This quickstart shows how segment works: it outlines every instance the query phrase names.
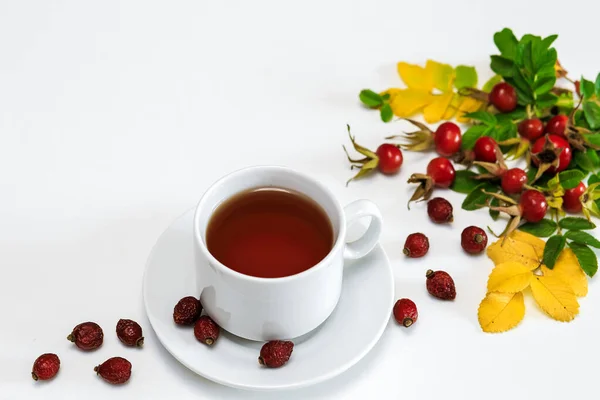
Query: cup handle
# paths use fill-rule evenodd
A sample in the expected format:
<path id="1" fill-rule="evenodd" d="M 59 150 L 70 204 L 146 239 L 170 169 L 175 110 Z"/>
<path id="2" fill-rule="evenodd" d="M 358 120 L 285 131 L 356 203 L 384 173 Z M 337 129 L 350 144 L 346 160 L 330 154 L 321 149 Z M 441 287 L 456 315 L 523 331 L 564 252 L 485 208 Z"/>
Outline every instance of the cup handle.
<path id="1" fill-rule="evenodd" d="M 365 233 L 359 238 L 352 242 L 346 243 L 344 251 L 344 257 L 348 259 L 358 259 L 368 254 L 375 246 L 378 242 L 382 231 L 382 218 L 380 210 L 373 202 L 364 199 L 355 201 L 347 205 L 344 209 L 347 227 L 353 221 L 363 217 L 371 216 L 371 220 L 370 224 Z"/>

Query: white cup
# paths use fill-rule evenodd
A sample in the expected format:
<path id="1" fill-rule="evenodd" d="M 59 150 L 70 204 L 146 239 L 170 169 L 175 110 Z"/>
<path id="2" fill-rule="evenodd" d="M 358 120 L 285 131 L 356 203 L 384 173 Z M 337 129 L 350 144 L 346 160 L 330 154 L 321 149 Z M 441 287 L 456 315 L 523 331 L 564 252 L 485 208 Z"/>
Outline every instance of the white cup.
<path id="1" fill-rule="evenodd" d="M 369 253 L 378 242 L 382 227 L 382 217 L 376 205 L 369 200 L 358 200 L 349 204 L 343 209 L 329 189 L 312 178 L 284 167 L 272 166 L 257 166 L 236 171 L 220 179 L 207 190 L 197 206 L 194 218 L 194 251 L 201 293 L 200 297 L 203 307 L 215 322 L 230 333 L 249 340 L 265 341 L 277 339 L 291 339 L 310 332 L 326 320 L 336 307 L 341 293 L 344 259 L 358 259 Z M 228 268 L 211 255 L 206 246 L 206 228 L 215 209 L 224 201 L 240 192 L 257 187 L 279 187 L 294 190 L 304 194 L 316 201 L 326 212 L 333 226 L 335 241 L 330 253 L 316 265 L 298 274 L 279 278 L 263 278 L 246 275 Z M 371 223 L 362 237 L 350 243 L 346 242 L 347 223 L 363 217 L 371 217 Z"/>

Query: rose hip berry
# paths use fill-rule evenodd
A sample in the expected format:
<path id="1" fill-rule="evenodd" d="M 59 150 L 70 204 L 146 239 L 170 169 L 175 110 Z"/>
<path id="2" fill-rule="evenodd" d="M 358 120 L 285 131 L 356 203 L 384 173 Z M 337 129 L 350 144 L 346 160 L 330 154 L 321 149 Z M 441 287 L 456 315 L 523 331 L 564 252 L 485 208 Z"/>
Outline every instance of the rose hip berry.
<path id="1" fill-rule="evenodd" d="M 292 353 L 294 344 L 290 341 L 273 340 L 275 341 L 270 341 L 262 346 L 258 360 L 260 364 L 270 368 L 278 368 L 287 363 Z"/>
<path id="2" fill-rule="evenodd" d="M 94 371 L 107 382 L 113 384 L 122 384 L 130 380 L 132 364 L 127 360 L 120 357 L 114 357 L 107 360 L 103 363 L 94 368 Z"/>
<path id="3" fill-rule="evenodd" d="M 408 203 L 423 198 L 425 201 L 429 199 L 433 190 L 434 186 L 442 188 L 449 188 L 454 182 L 456 173 L 452 164 L 448 159 L 441 157 L 437 157 L 430 161 L 427 167 L 427 174 L 412 174 L 407 183 L 417 183 L 419 184 Z"/>
<path id="4" fill-rule="evenodd" d="M 500 111 L 504 113 L 512 111 L 516 108 L 517 104 L 517 95 L 515 89 L 509 84 L 505 82 L 502 82 L 495 85 L 489 95 L 489 99 L 490 103 Z"/>
<path id="5" fill-rule="evenodd" d="M 404 298 L 398 300 L 395 304 L 393 308 L 393 314 L 396 321 L 401 324 L 405 327 L 409 327 L 416 322 L 418 317 L 418 313 L 416 305 L 413 301 L 409 299 Z"/>
<path id="6" fill-rule="evenodd" d="M 197 340 L 205 344 L 210 346 L 214 344 L 218 338 L 220 333 L 220 328 L 209 316 L 205 315 L 199 318 L 196 323 L 194 327 L 194 334 Z"/>
<path id="7" fill-rule="evenodd" d="M 521 122 L 518 126 L 518 131 L 521 136 L 533 142 L 543 135 L 544 130 L 544 126 L 541 120 L 536 118 L 526 119 Z"/>
<path id="8" fill-rule="evenodd" d="M 440 197 L 436 197 L 428 201 L 427 208 L 428 214 L 431 220 L 435 223 L 447 223 L 453 221 L 453 208 L 450 202 L 445 199 Z"/>
<path id="9" fill-rule="evenodd" d="M 120 319 L 117 324 L 116 329 L 116 333 L 120 341 L 124 344 L 128 346 L 137 347 L 143 347 L 144 339 L 141 326 L 136 322 L 132 320 L 128 319 Z"/>
<path id="10" fill-rule="evenodd" d="M 200 301 L 196 298 L 192 296 L 188 296 L 183 298 L 178 302 L 174 308 L 173 315 L 174 322 L 179 325 L 189 325 L 194 324 L 200 315 L 202 311 L 202 307 Z"/>
<path id="11" fill-rule="evenodd" d="M 55 354 L 47 353 L 43 354 L 36 359 L 33 365 L 32 372 L 32 377 L 35 381 L 40 380 L 48 380 L 53 378 L 58 372 L 60 368 L 60 361 L 59 357 Z"/>
<path id="12" fill-rule="evenodd" d="M 511 168 L 503 174 L 501 178 L 501 182 L 502 190 L 507 194 L 518 194 L 522 192 L 525 184 L 527 183 L 527 174 L 522 169 L 518 168 Z"/>
<path id="13" fill-rule="evenodd" d="M 478 227 L 474 226 L 469 226 L 462 231 L 461 238 L 461 246 L 467 253 L 472 254 L 479 254 L 486 248 L 488 239 L 485 231 Z"/>
<path id="14" fill-rule="evenodd" d="M 539 166 L 538 175 L 540 175 L 546 171 L 551 174 L 565 170 L 571 162 L 572 155 L 572 151 L 567 140 L 557 135 L 547 135 L 536 140 L 532 148 L 532 160 L 535 166 Z"/>
<path id="15" fill-rule="evenodd" d="M 490 163 L 494 163 L 497 161 L 496 148 L 496 141 L 492 138 L 485 136 L 481 136 L 476 142 L 473 149 L 476 161 L 486 162 Z"/>
<path id="16" fill-rule="evenodd" d="M 378 167 L 381 172 L 385 174 L 393 174 L 398 172 L 403 162 L 403 156 L 401 150 L 397 146 L 388 143 L 384 143 L 377 148 L 376 153 L 379 159 Z"/>
<path id="17" fill-rule="evenodd" d="M 568 116 L 564 115 L 556 115 L 550 119 L 547 123 L 544 131 L 548 134 L 559 135 L 557 136 L 565 137 L 565 131 L 569 120 Z"/>
<path id="18" fill-rule="evenodd" d="M 97 324 L 93 322 L 85 322 L 76 326 L 68 336 L 67 339 L 74 343 L 79 349 L 87 351 L 95 350 L 101 346 L 103 342 L 103 332 L 101 327 Z"/>
<path id="19" fill-rule="evenodd" d="M 521 211 L 521 217 L 526 221 L 534 223 L 541 221 L 544 217 L 547 211 L 548 205 L 545 196 L 540 191 L 534 190 L 527 190 L 522 193 L 519 203 L 519 207 Z"/>
<path id="20" fill-rule="evenodd" d="M 454 167 L 451 162 L 447 159 L 442 157 L 437 157 L 430 161 L 427 167 L 427 173 L 432 179 L 434 184 L 439 187 L 446 188 L 450 187 L 453 183 L 455 178 L 455 171 Z"/>
<path id="21" fill-rule="evenodd" d="M 572 189 L 565 190 L 565 192 L 562 198 L 563 200 L 563 208 L 566 212 L 575 214 L 581 212 L 583 208 L 581 197 L 583 196 L 586 191 L 586 187 L 584 183 L 580 182 L 578 186 Z"/>
<path id="22" fill-rule="evenodd" d="M 348 183 L 353 180 L 361 177 L 371 172 L 377 168 L 381 172 L 385 174 L 393 174 L 398 172 L 403 162 L 403 157 L 402 152 L 399 146 L 387 143 L 381 144 L 374 152 L 356 143 L 355 138 L 351 135 L 349 125 L 348 128 L 348 133 L 354 149 L 364 157 L 357 159 L 352 159 L 344 145 L 343 148 L 347 157 L 351 164 L 351 169 L 359 169 L 359 172 L 353 177 L 346 182 Z"/>
<path id="23" fill-rule="evenodd" d="M 451 122 L 444 122 L 435 130 L 434 139 L 435 147 L 438 154 L 445 157 L 450 157 L 460 150 L 462 140 L 460 128 L 455 124 Z"/>
<path id="24" fill-rule="evenodd" d="M 427 236 L 421 233 L 413 233 L 408 236 L 405 243 L 404 247 L 403 252 L 407 257 L 414 258 L 419 258 L 424 256 L 428 252 L 429 248 L 429 242 Z"/>
<path id="25" fill-rule="evenodd" d="M 445 300 L 451 300 L 455 299 L 456 295 L 455 285 L 453 280 L 447 272 L 443 271 L 438 271 L 428 270 L 426 274 L 426 286 L 429 293 L 433 296 L 440 299 Z"/>

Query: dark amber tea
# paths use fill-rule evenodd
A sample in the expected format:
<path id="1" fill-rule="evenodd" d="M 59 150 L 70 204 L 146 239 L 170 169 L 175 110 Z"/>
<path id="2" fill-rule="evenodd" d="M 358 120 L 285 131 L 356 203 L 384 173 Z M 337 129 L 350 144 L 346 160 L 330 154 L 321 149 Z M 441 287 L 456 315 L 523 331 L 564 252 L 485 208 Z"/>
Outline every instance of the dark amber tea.
<path id="1" fill-rule="evenodd" d="M 274 278 L 293 275 L 309 269 L 321 261 L 332 249 L 334 238 L 333 227 L 323 208 L 314 201 L 301 193 L 282 188 L 264 187 L 242 192 L 225 201 L 217 207 L 208 224 L 206 232 L 206 242 L 208 250 L 216 259 L 229 268 L 244 274 L 257 277 Z"/>

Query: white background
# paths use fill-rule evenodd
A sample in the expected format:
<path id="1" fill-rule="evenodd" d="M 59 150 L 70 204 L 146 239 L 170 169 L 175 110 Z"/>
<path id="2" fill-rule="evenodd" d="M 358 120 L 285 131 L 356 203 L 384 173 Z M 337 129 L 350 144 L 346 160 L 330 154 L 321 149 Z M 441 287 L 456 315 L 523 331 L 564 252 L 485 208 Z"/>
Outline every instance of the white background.
<path id="1" fill-rule="evenodd" d="M 434 226 L 427 220 L 423 203 L 407 212 L 408 175 L 423 171 L 430 155 L 407 154 L 399 177 L 378 176 L 343 187 L 350 173 L 340 145 L 348 142 L 344 124 L 350 123 L 360 143 L 375 149 L 384 136 L 407 128 L 400 123 L 384 125 L 376 113 L 361 109 L 356 96 L 363 87 L 378 89 L 400 85 L 395 66 L 396 61 L 424 62 L 428 57 L 455 65 L 460 63 L 476 65 L 482 79 L 489 77 L 489 54 L 494 53 L 493 33 L 508 25 L 520 34 L 560 34 L 556 44 L 562 63 L 573 75 L 594 78 L 600 67 L 596 45 L 598 7 L 587 1 L 355 1 L 45 1 L 0 1 L 0 399 L 281 399 L 442 399 L 530 399 L 593 398 L 598 389 L 600 286 L 592 280 L 588 297 L 581 300 L 581 315 L 568 325 L 550 320 L 528 298 L 526 318 L 518 328 L 500 336 L 481 333 L 476 314 L 492 264 L 486 257 L 466 257 L 458 245 L 461 229 L 470 224 L 486 225 L 491 221 L 485 212 L 469 213 L 457 210 L 453 227 Z M 282 164 L 309 173 L 329 184 L 344 203 L 365 196 L 380 204 L 386 224 L 382 242 L 393 263 L 397 297 L 411 297 L 419 306 L 420 320 L 409 330 L 390 324 L 375 349 L 351 370 L 327 383 L 289 393 L 251 393 L 222 387 L 190 373 L 163 349 L 150 328 L 142 306 L 141 285 L 145 260 L 158 235 L 178 216 L 193 206 L 210 183 L 225 173 L 252 164 Z M 99 351 L 83 355 L 64 339 L 73 326 L 85 320 L 98 321 L 106 330 L 106 342 Z M 125 387 L 111 387 L 94 376 L 93 366 L 114 354 L 128 357 L 134 365 L 133 379 Z M 456 279 L 458 296 L 453 304 L 432 300 L 425 291 L 424 272 L 429 268 L 448 270 Z M 123 348 L 111 334 L 119 317 L 139 320 L 145 329 L 146 347 L 140 351 Z M 59 376 L 50 383 L 34 383 L 30 377 L 32 361 L 43 352 L 57 352 L 63 361 Z M 403 240 L 417 226 L 431 237 L 431 254 L 418 262 L 408 262 L 401 254 Z M 462 195 L 443 193 L 459 208 Z"/>

